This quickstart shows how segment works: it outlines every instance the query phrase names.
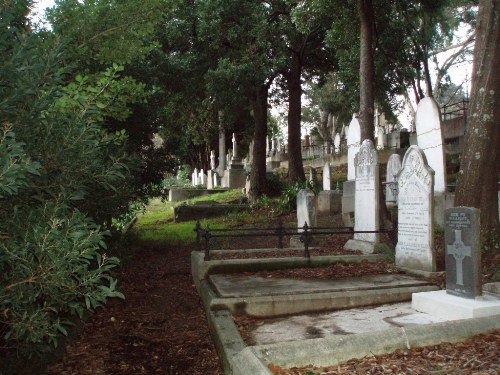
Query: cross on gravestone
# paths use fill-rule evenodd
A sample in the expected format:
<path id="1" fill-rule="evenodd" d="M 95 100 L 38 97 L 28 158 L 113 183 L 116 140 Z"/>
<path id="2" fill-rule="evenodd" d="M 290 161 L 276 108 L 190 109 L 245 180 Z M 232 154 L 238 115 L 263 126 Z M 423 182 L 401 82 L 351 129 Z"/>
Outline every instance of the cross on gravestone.
<path id="1" fill-rule="evenodd" d="M 456 284 L 463 286 L 463 266 L 462 262 L 465 257 L 471 257 L 471 247 L 464 244 L 462 240 L 462 230 L 454 230 L 455 237 L 455 241 L 450 245 L 446 245 L 446 249 L 447 253 L 453 256 L 456 262 Z"/>

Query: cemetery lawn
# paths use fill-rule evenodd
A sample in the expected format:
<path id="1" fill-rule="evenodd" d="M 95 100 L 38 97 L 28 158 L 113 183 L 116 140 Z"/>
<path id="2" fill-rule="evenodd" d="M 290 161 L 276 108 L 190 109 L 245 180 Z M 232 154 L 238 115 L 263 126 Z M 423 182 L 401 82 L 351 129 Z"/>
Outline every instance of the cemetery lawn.
<path id="1" fill-rule="evenodd" d="M 89 374 L 113 374 L 219 375 L 223 374 L 214 345 L 211 339 L 202 303 L 195 289 L 190 272 L 190 253 L 195 247 L 194 222 L 175 224 L 169 214 L 169 203 L 153 200 L 145 213 L 141 215 L 124 244 L 125 262 L 117 272 L 119 290 L 126 296 L 126 300 L 112 299 L 107 305 L 89 316 L 79 337 L 69 341 L 65 358 L 50 366 L 46 373 L 50 375 Z M 301 375 L 367 373 L 375 374 L 406 373 L 471 373 L 470 368 L 499 370 L 498 359 L 494 354 L 500 352 L 500 332 L 497 331 L 460 344 L 449 344 L 351 361 L 323 372 L 312 368 L 289 370 L 273 368 L 275 374 L 297 374 Z M 314 270 L 272 271 L 269 277 L 315 277 L 324 278 L 358 276 L 364 274 L 398 272 L 388 260 L 376 264 L 362 263 L 355 266 L 341 265 Z M 251 213 L 229 215 L 207 221 L 211 227 L 268 226 L 274 225 L 276 220 L 270 212 L 255 211 Z M 226 248 L 248 248 L 248 240 L 232 238 L 228 243 L 223 241 L 218 244 Z M 337 239 L 326 243 L 325 248 L 333 252 L 339 251 L 344 242 Z M 268 238 L 252 238 L 252 247 L 270 247 Z M 293 223 L 296 219 L 294 213 L 282 217 L 285 225 Z M 437 362 L 424 362 L 433 357 Z M 461 357 L 461 361 L 454 360 L 457 355 Z"/>

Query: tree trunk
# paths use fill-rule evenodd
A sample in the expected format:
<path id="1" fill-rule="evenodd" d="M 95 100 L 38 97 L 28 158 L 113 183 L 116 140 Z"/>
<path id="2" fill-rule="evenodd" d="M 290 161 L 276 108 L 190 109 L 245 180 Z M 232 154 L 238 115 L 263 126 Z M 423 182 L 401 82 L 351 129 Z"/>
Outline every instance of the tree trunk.
<path id="1" fill-rule="evenodd" d="M 267 191 L 266 173 L 266 154 L 267 132 L 267 116 L 268 94 L 268 89 L 266 85 L 261 85 L 256 88 L 254 97 L 252 99 L 252 103 L 254 118 L 254 126 L 255 128 L 253 138 L 253 158 L 251 167 L 250 184 L 248 195 L 250 201 L 254 201 Z"/>
<path id="2" fill-rule="evenodd" d="M 288 126 L 288 154 L 289 160 L 288 175 L 288 179 L 291 184 L 302 181 L 305 181 L 305 175 L 302 162 L 301 143 L 301 96 L 302 92 L 301 85 L 301 66 L 300 59 L 297 53 L 292 52 L 292 60 L 290 70 L 287 76 L 288 91 L 289 97 Z"/>
<path id="3" fill-rule="evenodd" d="M 373 43 L 373 30 L 374 18 L 373 13 L 372 0 L 358 0 L 357 2 L 360 21 L 360 111 L 359 116 L 361 135 L 361 142 L 366 139 L 374 140 L 374 88 L 373 84 L 374 78 L 374 66 L 372 45 Z"/>
<path id="4" fill-rule="evenodd" d="M 461 156 L 461 165 L 458 178 L 455 205 L 475 207 L 481 210 L 481 230 L 483 237 L 483 242 L 499 231 L 498 208 L 498 175 L 500 168 L 500 76 L 498 72 L 498 61 L 500 61 L 500 2 L 493 0 L 486 0 L 479 3 L 478 17 L 473 65 L 472 90 L 465 139 L 464 149 Z"/>

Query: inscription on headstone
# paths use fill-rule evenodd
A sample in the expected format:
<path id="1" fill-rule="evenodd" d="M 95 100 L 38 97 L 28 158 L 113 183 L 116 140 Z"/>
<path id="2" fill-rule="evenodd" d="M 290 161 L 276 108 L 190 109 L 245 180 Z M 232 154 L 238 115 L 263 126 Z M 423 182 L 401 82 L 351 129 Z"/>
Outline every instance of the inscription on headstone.
<path id="1" fill-rule="evenodd" d="M 445 230 L 446 272 L 446 285 L 447 293 L 466 298 L 474 298 L 481 295 L 481 268 L 479 210 L 474 208 L 462 207 L 455 207 L 445 211 Z"/>
<path id="2" fill-rule="evenodd" d="M 428 165 L 424 154 L 418 146 L 410 146 L 404 157 L 401 170 L 397 177 L 399 190 L 398 199 L 398 242 L 396 248 L 396 266 L 431 272 L 436 271 L 436 264 L 434 247 L 433 224 L 433 211 L 434 207 L 433 192 L 433 183 L 434 171 Z"/>

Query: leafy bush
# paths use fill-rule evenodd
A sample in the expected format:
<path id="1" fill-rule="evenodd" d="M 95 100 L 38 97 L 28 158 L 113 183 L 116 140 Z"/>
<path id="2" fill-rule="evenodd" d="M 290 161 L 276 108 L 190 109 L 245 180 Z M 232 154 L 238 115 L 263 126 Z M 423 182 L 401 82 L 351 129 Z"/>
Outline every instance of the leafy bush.
<path id="1" fill-rule="evenodd" d="M 317 195 L 319 186 L 314 186 L 308 181 L 303 182 L 298 182 L 293 185 L 289 185 L 283 190 L 278 203 L 278 209 L 280 213 L 287 213 L 296 209 L 297 208 L 296 204 L 297 196 L 298 192 L 303 189 L 310 189 Z"/>

